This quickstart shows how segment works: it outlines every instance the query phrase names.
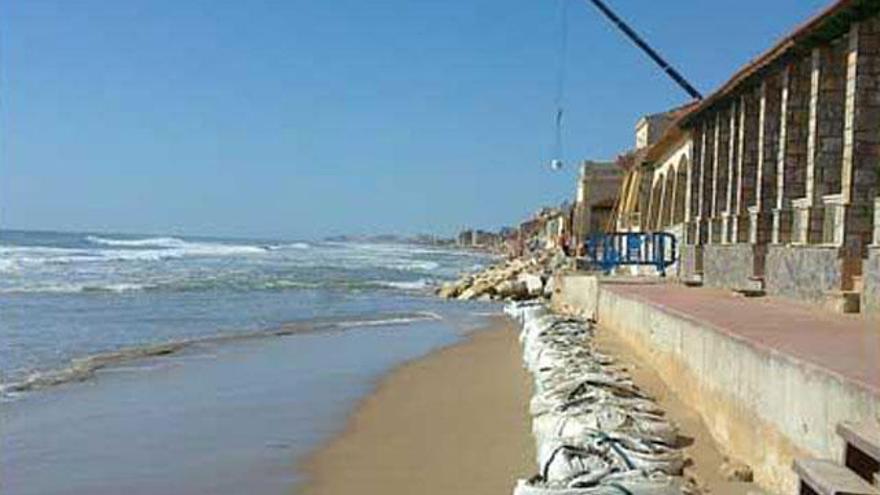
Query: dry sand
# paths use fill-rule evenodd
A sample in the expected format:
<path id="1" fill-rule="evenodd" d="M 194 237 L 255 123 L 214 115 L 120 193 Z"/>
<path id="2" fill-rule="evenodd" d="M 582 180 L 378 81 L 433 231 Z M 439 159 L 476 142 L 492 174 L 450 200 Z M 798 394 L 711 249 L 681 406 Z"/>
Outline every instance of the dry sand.
<path id="1" fill-rule="evenodd" d="M 302 466 L 308 481 L 296 492 L 308 495 L 425 494 L 509 494 L 517 478 L 532 476 L 536 468 L 528 408 L 531 392 L 530 379 L 521 366 L 521 353 L 513 323 L 503 317 L 493 317 L 489 329 L 474 333 L 465 341 L 403 366 L 384 379 L 375 392 L 364 400 L 350 419 L 345 431 L 310 457 Z"/>
<path id="2" fill-rule="evenodd" d="M 757 489 L 756 485 L 744 482 L 728 481 L 721 475 L 721 467 L 726 459 L 698 412 L 686 404 L 668 388 L 656 370 L 639 362 L 635 357 L 635 351 L 624 341 L 610 331 L 604 329 L 599 326 L 595 341 L 600 350 L 612 355 L 622 364 L 626 366 L 634 382 L 653 397 L 665 412 L 667 417 L 677 424 L 686 446 L 685 453 L 690 463 L 686 468 L 686 473 L 696 481 L 701 493 L 710 493 L 716 495 L 744 495 Z"/>

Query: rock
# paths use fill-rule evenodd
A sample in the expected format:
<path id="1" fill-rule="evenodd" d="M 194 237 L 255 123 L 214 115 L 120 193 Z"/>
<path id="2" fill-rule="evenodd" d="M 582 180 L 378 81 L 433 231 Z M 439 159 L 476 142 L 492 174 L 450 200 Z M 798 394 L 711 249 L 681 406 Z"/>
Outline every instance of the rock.
<path id="1" fill-rule="evenodd" d="M 437 295 L 441 297 L 449 299 L 457 297 L 461 291 L 461 287 L 456 283 L 445 283 L 439 287 L 437 291 Z"/>
<path id="2" fill-rule="evenodd" d="M 555 277 L 551 275 L 547 280 L 546 284 L 545 284 L 543 293 L 544 297 L 548 298 L 552 297 L 553 294 L 556 287 Z"/>
<path id="3" fill-rule="evenodd" d="M 518 281 L 526 285 L 527 292 L 529 296 L 536 297 L 543 294 L 544 286 L 543 282 L 540 276 L 528 273 L 519 274 Z"/>
<path id="4" fill-rule="evenodd" d="M 728 481 L 751 482 L 753 481 L 753 472 L 751 468 L 744 463 L 729 458 L 725 458 L 719 469 L 722 476 Z"/>
<path id="5" fill-rule="evenodd" d="M 457 299 L 462 300 L 472 300 L 484 295 L 492 295 L 495 293 L 493 284 L 481 279 L 477 279 L 471 286 L 458 295 Z"/>
<path id="6" fill-rule="evenodd" d="M 473 287 L 471 287 L 466 289 L 457 296 L 458 301 L 459 300 L 471 300 L 476 298 L 477 296 L 476 292 L 474 291 Z"/>
<path id="7" fill-rule="evenodd" d="M 495 291 L 497 295 L 504 298 L 519 299 L 525 298 L 528 294 L 528 287 L 522 282 L 514 280 L 504 280 L 495 287 Z"/>

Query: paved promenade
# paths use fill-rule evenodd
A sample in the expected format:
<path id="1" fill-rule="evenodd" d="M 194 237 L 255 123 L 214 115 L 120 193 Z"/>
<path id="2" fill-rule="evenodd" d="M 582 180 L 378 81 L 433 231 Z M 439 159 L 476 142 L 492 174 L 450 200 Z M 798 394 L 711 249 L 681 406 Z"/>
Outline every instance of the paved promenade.
<path id="1" fill-rule="evenodd" d="M 688 319 L 708 324 L 733 337 L 769 353 L 781 353 L 824 369 L 848 381 L 854 382 L 880 395 L 880 320 L 867 318 L 862 315 L 845 315 L 826 312 L 804 304 L 773 297 L 747 298 L 724 290 L 708 288 L 693 288 L 675 284 L 654 284 L 606 283 L 602 288 L 624 296 L 637 299 Z"/>

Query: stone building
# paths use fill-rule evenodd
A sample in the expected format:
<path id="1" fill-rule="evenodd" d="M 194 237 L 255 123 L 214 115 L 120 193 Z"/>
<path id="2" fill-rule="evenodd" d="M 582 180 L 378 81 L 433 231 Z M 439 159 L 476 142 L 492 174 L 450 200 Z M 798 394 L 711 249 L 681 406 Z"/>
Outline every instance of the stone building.
<path id="1" fill-rule="evenodd" d="M 637 198 L 624 203 L 618 212 L 618 223 L 634 212 L 640 213 L 637 223 L 641 229 L 677 231 L 682 238 L 680 277 L 701 279 L 706 285 L 738 289 L 762 289 L 769 293 L 823 304 L 843 311 L 878 311 L 880 295 L 880 127 L 880 4 L 867 0 L 839 0 L 743 68 L 710 97 L 684 109 L 643 152 L 640 163 L 650 163 L 650 171 L 622 192 Z"/>
<path id="2" fill-rule="evenodd" d="M 585 161 L 580 168 L 577 191 L 572 214 L 572 237 L 580 243 L 588 236 L 593 233 L 613 230 L 612 213 L 616 204 L 624 174 L 622 169 L 613 162 L 605 162 Z"/>

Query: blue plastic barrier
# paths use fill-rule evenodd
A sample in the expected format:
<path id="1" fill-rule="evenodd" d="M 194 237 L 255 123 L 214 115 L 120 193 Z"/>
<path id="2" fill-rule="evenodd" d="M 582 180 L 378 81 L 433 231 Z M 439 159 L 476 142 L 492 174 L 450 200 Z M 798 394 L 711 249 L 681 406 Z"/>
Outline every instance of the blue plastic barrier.
<path id="1" fill-rule="evenodd" d="M 665 276 L 667 268 L 677 261 L 677 243 L 675 238 L 672 234 L 664 232 L 641 233 L 617 232 L 618 233 L 593 234 L 586 239 L 584 245 L 587 263 L 607 273 L 617 267 L 637 265 L 648 266 L 655 266 L 661 276 Z"/>

